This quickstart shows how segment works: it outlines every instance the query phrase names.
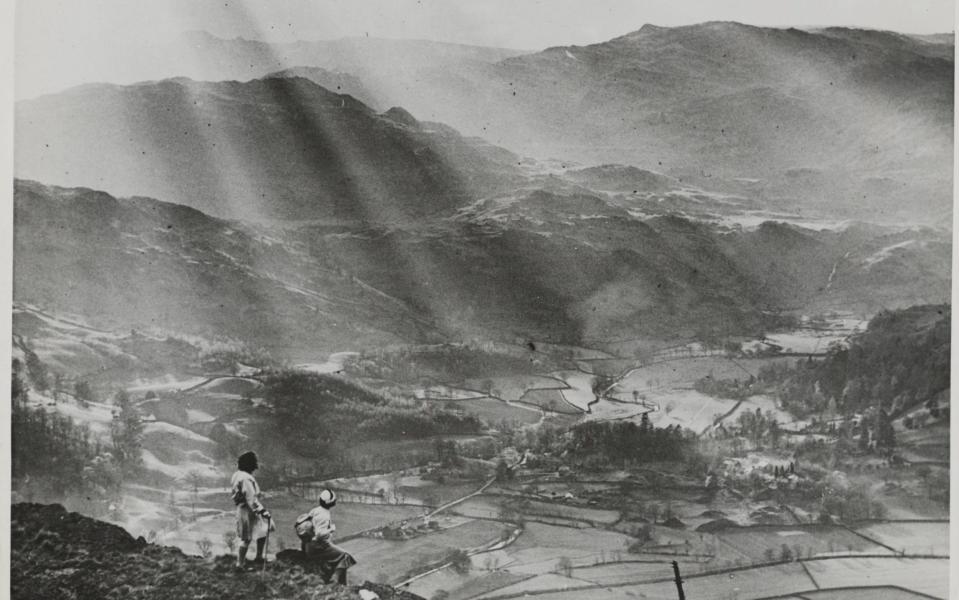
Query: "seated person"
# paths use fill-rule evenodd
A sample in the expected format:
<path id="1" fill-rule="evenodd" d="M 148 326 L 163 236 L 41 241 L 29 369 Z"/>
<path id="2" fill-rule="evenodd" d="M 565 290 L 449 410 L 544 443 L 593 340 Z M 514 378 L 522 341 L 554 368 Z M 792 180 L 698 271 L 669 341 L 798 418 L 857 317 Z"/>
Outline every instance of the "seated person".
<path id="1" fill-rule="evenodd" d="M 308 513 L 299 516 L 296 522 L 296 529 L 302 543 L 302 550 L 309 561 L 319 567 L 324 580 L 328 581 L 332 579 L 335 583 L 346 585 L 346 570 L 357 563 L 355 559 L 346 551 L 332 543 L 332 534 L 335 530 L 330 511 L 336 503 L 336 494 L 331 490 L 327 489 L 320 492 L 319 505 Z"/>

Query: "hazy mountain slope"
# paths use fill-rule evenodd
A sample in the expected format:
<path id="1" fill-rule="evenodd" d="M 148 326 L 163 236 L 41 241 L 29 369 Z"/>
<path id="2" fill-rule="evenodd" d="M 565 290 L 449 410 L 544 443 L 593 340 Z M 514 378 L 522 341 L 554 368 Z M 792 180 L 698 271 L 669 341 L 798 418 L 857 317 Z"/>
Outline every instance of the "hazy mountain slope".
<path id="1" fill-rule="evenodd" d="M 793 204 L 890 221 L 906 213 L 930 221 L 949 213 L 951 198 L 953 74 L 952 47 L 894 34 L 831 28 L 822 32 L 760 28 L 731 23 L 709 23 L 673 28 L 649 26 L 608 42 L 582 47 L 558 47 L 445 76 L 439 72 L 425 82 L 438 90 L 402 97 L 402 105 L 504 146 L 534 156 L 554 156 L 589 163 L 621 162 L 696 181 L 741 178 L 760 179 L 763 198 L 784 206 Z M 800 168 L 809 171 L 804 179 L 790 178 L 789 171 Z"/>
<path id="2" fill-rule="evenodd" d="M 418 338 L 421 325 L 405 306 L 306 253 L 303 248 L 242 224 L 214 219 L 194 209 L 144 198 L 122 199 L 85 189 L 61 189 L 18 180 L 14 197 L 14 286 L 16 300 L 87 318 L 95 325 L 109 329 L 151 329 L 217 338 L 222 336 L 251 341 L 267 347 L 280 347 L 283 356 L 316 355 L 318 351 Z"/>
<path id="3" fill-rule="evenodd" d="M 215 337 L 224 335 L 275 349 L 279 357 L 309 356 L 399 342 L 477 339 L 545 341 L 576 344 L 643 337 L 670 341 L 709 334 L 753 334 L 777 325 L 780 311 L 796 312 L 842 308 L 867 312 L 919 302 L 946 302 L 949 297 L 949 234 L 930 230 L 857 229 L 846 232 L 814 231 L 772 222 L 755 230 L 733 230 L 676 216 L 638 218 L 605 196 L 569 191 L 531 189 L 479 202 L 446 219 L 435 218 L 402 227 L 333 226 L 309 221 L 268 228 L 213 219 L 193 209 L 142 198 L 118 199 L 100 192 L 54 188 L 19 181 L 15 196 L 15 300 L 59 312 L 80 314 L 111 329 L 150 328 Z"/>
<path id="4" fill-rule="evenodd" d="M 89 85 L 17 104 L 16 175 L 55 184 L 91 186 L 122 195 L 141 194 L 198 208 L 210 214 L 251 219 L 331 219 L 376 224 L 400 222 L 456 208 L 477 195 L 506 186 L 519 177 L 514 156 L 479 140 L 465 139 L 447 126 L 418 122 L 403 111 L 396 110 L 380 115 L 350 96 L 335 94 L 302 77 L 270 77 L 245 83 L 231 82 L 209 83 L 178 79 L 127 86 Z"/>

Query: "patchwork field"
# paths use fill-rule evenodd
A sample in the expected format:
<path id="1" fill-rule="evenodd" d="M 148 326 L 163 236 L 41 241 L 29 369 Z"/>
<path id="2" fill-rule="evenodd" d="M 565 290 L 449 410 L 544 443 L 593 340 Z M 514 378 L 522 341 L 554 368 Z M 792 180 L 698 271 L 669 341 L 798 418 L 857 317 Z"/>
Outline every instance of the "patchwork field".
<path id="1" fill-rule="evenodd" d="M 650 392 L 645 394 L 647 401 L 658 406 L 658 410 L 649 413 L 649 419 L 656 427 L 663 427 L 675 425 L 701 433 L 710 428 L 718 417 L 733 408 L 736 404 L 735 400 L 720 399 L 702 394 L 693 390 L 681 390 L 677 389 L 663 392 Z M 640 417 L 636 416 L 631 419 L 637 422 Z"/>
<path id="2" fill-rule="evenodd" d="M 634 561 L 577 567 L 572 568 L 571 576 L 578 579 L 601 585 L 613 585 L 646 580 L 657 580 L 672 576 L 671 560 L 664 559 L 658 560 L 650 560 Z M 706 568 L 706 564 L 679 559 L 681 572 L 686 576 L 696 573 Z"/>
<path id="3" fill-rule="evenodd" d="M 746 528 L 735 528 L 716 533 L 721 543 L 720 556 L 731 550 L 753 562 L 760 562 L 780 559 L 784 552 L 788 552 L 789 556 L 806 558 L 837 553 L 853 553 L 888 554 L 889 550 L 841 527 L 822 525 L 789 525 L 772 527 L 766 526 L 754 526 Z"/>
<path id="4" fill-rule="evenodd" d="M 443 385 L 433 385 L 429 387 L 415 390 L 414 394 L 417 399 L 442 400 L 454 401 L 459 400 L 468 400 L 486 397 L 486 394 L 477 390 L 459 388 Z"/>
<path id="5" fill-rule="evenodd" d="M 928 596 L 901 588 L 890 586 L 878 586 L 876 587 L 846 588 L 831 590 L 824 590 L 804 593 L 801 598 L 795 596 L 795 600 L 925 600 Z"/>
<path id="6" fill-rule="evenodd" d="M 450 401 L 443 402 L 444 408 L 461 411 L 473 414 L 492 427 L 496 427 L 503 421 L 513 424 L 524 425 L 538 422 L 541 418 L 541 414 L 536 408 L 510 405 L 500 400 L 485 397 L 470 400 Z"/>
<path id="7" fill-rule="evenodd" d="M 503 588 L 532 577 L 528 575 L 518 575 L 502 570 L 483 571 L 478 573 L 474 570 L 468 573 L 459 573 L 451 568 L 446 568 L 418 579 L 403 588 L 424 598 L 430 599 L 438 596 L 442 596 L 442 592 L 448 593 L 447 600 L 467 600 Z"/>
<path id="8" fill-rule="evenodd" d="M 684 577 L 684 588 L 687 598 L 699 600 L 749 600 L 806 591 L 816 587 L 798 562 L 782 565 L 708 575 Z M 615 587 L 599 586 L 586 590 L 558 591 L 535 596 L 539 600 L 579 600 L 586 597 L 604 600 L 633 600 L 637 598 L 647 598 L 653 600 L 675 600 L 677 592 L 670 572 L 662 581 Z"/>
<path id="9" fill-rule="evenodd" d="M 949 559 L 887 558 L 862 557 L 864 558 L 842 558 L 809 561 L 805 564 L 818 586 L 824 588 L 889 585 L 899 587 L 944 599 L 949 597 Z"/>
<path id="10" fill-rule="evenodd" d="M 478 596 L 476 600 L 480 600 L 490 597 L 504 595 L 522 595 L 543 590 L 563 590 L 579 588 L 590 585 L 590 583 L 561 575 L 553 573 L 547 573 L 532 577 L 482 595 Z"/>
<path id="11" fill-rule="evenodd" d="M 394 583 L 400 581 L 414 567 L 420 568 L 429 563 L 441 560 L 453 549 L 458 548 L 465 549 L 478 547 L 497 539 L 503 533 L 503 529 L 499 524 L 486 521 L 470 520 L 464 524 L 437 532 L 402 541 L 368 538 L 359 538 L 345 543 L 344 547 L 354 555 L 358 562 L 351 572 L 351 576 L 358 579 L 383 580 Z"/>
<path id="12" fill-rule="evenodd" d="M 593 377 L 591 375 L 577 371 L 563 371 L 549 374 L 552 376 L 563 380 L 570 389 L 562 390 L 563 397 L 568 403 L 573 405 L 584 412 L 589 411 L 589 404 L 595 400 L 595 396 L 592 390 Z"/>
<path id="13" fill-rule="evenodd" d="M 585 521 L 597 524 L 610 524 L 618 520 L 620 516 L 618 511 L 598 509 L 571 505 L 558 502 L 551 502 L 528 500 L 521 505 L 520 512 L 532 516 L 553 516 L 572 520 Z M 489 496 L 493 502 L 497 501 L 496 496 Z M 500 497 L 499 503 L 508 499 Z"/>
<path id="14" fill-rule="evenodd" d="M 609 401 L 604 399 L 591 406 L 591 413 L 588 418 L 596 420 L 613 420 L 636 419 L 641 418 L 642 414 L 651 410 L 650 408 L 638 403 L 633 403 L 631 399 L 627 401 Z"/>
<path id="15" fill-rule="evenodd" d="M 911 522 L 877 523 L 856 529 L 864 535 L 898 551 L 914 554 L 926 554 L 949 555 L 949 545 L 950 523 L 946 522 Z"/>
<path id="16" fill-rule="evenodd" d="M 478 390 L 488 390 L 494 396 L 510 402 L 515 402 L 521 399 L 526 392 L 534 389 L 555 388 L 563 385 L 562 381 L 547 376 L 517 375 L 518 376 L 483 379 L 472 379 L 464 383 L 465 387 Z"/>
<path id="17" fill-rule="evenodd" d="M 611 556 L 616 552 L 624 553 L 632 538 L 619 533 L 596 529 L 578 529 L 532 522 L 528 522 L 522 535 L 507 549 L 511 562 L 504 566 L 513 572 L 544 573 L 555 570 L 557 562 L 563 556 L 586 565 Z"/>
<path id="18" fill-rule="evenodd" d="M 802 429 L 809 421 L 798 421 L 789 413 L 777 407 L 775 401 L 767 395 L 756 395 L 743 400 L 739 407 L 735 409 L 732 413 L 725 417 L 724 423 L 734 423 L 743 412 L 755 412 L 758 408 L 763 414 L 772 413 L 777 420 L 779 424 L 783 429 L 795 430 Z"/>
<path id="19" fill-rule="evenodd" d="M 617 396 L 629 400 L 633 390 L 643 393 L 650 391 L 685 385 L 707 376 L 717 379 L 743 379 L 756 374 L 763 365 L 785 361 L 794 362 L 796 358 L 737 358 L 733 360 L 719 356 L 696 358 L 684 358 L 655 363 L 632 370 L 617 385 L 612 392 Z"/>
<path id="20" fill-rule="evenodd" d="M 556 389 L 537 389 L 529 391 L 523 395 L 520 401 L 531 405 L 537 406 L 547 411 L 573 415 L 582 413 L 583 411 L 568 402 L 565 398 L 562 390 Z"/>

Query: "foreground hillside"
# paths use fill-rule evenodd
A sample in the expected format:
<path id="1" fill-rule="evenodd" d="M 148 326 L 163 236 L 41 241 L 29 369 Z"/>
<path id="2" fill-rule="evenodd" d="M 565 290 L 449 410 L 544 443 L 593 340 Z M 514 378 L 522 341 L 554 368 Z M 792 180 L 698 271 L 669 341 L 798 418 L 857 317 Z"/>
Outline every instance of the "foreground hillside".
<path id="1" fill-rule="evenodd" d="M 95 600 L 110 598 L 147 599 L 189 598 L 278 599 L 302 599 L 322 597 L 331 600 L 347 600 L 359 598 L 361 589 L 373 591 L 380 599 L 417 600 L 418 596 L 394 590 L 387 586 L 368 583 L 341 588 L 324 585 L 318 575 L 307 573 L 300 567 L 279 563 L 271 563 L 265 571 L 238 574 L 233 572 L 231 558 L 221 556 L 213 560 L 186 556 L 179 549 L 148 544 L 141 538 L 135 539 L 119 527 L 67 512 L 59 505 L 17 504 L 12 507 L 11 536 L 11 593 L 14 598 L 51 600 L 63 598 L 80 598 Z"/>

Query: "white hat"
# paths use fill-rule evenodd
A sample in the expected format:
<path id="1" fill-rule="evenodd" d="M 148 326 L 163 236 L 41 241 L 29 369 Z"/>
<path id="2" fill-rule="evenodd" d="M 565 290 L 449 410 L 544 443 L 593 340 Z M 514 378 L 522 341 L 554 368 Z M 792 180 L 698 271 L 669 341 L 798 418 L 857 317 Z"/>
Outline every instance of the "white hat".
<path id="1" fill-rule="evenodd" d="M 336 504 L 336 494 L 330 489 L 325 489 L 320 492 L 318 499 L 321 506 L 325 508 L 330 508 Z"/>

